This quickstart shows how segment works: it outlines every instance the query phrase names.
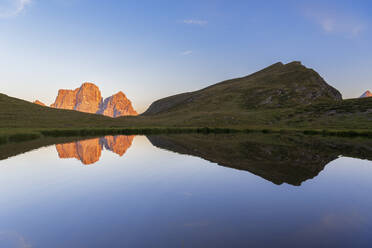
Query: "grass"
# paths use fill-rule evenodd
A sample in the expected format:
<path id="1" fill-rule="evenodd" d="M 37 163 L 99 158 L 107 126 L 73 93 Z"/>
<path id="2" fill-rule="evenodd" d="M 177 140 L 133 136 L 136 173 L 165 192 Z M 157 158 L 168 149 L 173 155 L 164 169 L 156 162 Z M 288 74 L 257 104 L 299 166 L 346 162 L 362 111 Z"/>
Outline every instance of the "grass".
<path id="1" fill-rule="evenodd" d="M 317 135 L 330 136 L 349 137 L 367 137 L 372 138 L 372 131 L 364 131 L 346 130 L 305 130 L 302 132 L 306 135 Z"/>
<path id="2" fill-rule="evenodd" d="M 261 133 L 265 134 L 276 133 L 286 135 L 296 134 L 328 136 L 349 137 L 363 137 L 372 138 L 372 131 L 368 130 L 332 130 L 310 129 L 302 130 L 304 129 L 263 128 L 217 128 L 202 127 L 198 128 L 89 128 L 85 128 L 81 129 L 77 128 L 71 129 L 59 129 L 21 130 L 7 129 L 7 133 L 3 128 L 0 133 L 0 145 L 10 143 L 26 141 L 49 137 L 93 137 L 109 135 L 145 135 L 168 134 L 190 134 L 194 133 L 205 134 L 221 134 L 244 133 Z"/>
<path id="3" fill-rule="evenodd" d="M 42 137 L 42 134 L 40 133 L 35 132 L 31 133 L 24 133 L 20 132 L 22 133 L 1 134 L 0 135 L 0 145 L 3 144 L 5 144 L 9 142 L 19 142 L 31 140 L 37 139 Z"/>
<path id="4" fill-rule="evenodd" d="M 301 132 L 307 135 L 319 135 L 353 137 L 357 136 L 372 137 L 372 98 L 343 100 L 344 101 L 320 101 L 306 106 L 287 100 L 296 101 L 303 99 L 299 95 L 289 97 L 279 94 L 278 99 L 274 99 L 270 106 L 257 106 L 257 102 L 263 102 L 268 95 L 277 94 L 284 86 L 292 95 L 293 91 L 291 84 L 305 80 L 301 86 L 311 88 L 312 83 L 305 79 L 311 76 L 318 76 L 313 72 L 301 67 L 299 72 L 283 78 L 277 73 L 271 74 L 272 68 L 265 69 L 264 73 L 257 73 L 243 78 L 226 81 L 206 88 L 197 92 L 187 93 L 167 98 L 171 102 L 180 101 L 181 105 L 174 106 L 168 111 L 153 115 L 144 115 L 133 117 L 110 118 L 105 116 L 39 106 L 26 101 L 0 94 L 0 144 L 32 140 L 45 137 L 99 136 L 113 134 L 138 134 L 205 133 L 232 133 L 237 132 L 288 133 Z M 292 103 L 283 106 L 282 102 Z M 294 68 L 298 68 L 297 64 L 293 67 L 288 73 Z"/>

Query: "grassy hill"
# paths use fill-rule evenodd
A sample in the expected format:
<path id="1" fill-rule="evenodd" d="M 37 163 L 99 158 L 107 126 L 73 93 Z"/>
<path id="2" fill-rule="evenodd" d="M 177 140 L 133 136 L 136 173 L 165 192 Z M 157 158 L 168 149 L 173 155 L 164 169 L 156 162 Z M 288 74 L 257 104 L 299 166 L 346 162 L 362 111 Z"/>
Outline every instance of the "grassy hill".
<path id="1" fill-rule="evenodd" d="M 225 81 L 194 92 L 186 93 L 168 97 L 154 102 L 144 114 L 146 116 L 182 112 L 182 113 L 209 112 L 224 112 L 228 113 L 237 111 L 244 112 L 255 110 L 261 110 L 292 107 L 299 105 L 307 105 L 322 102 L 335 102 L 343 100 L 341 94 L 335 89 L 326 83 L 314 70 L 306 68 L 299 62 L 294 62 L 287 64 L 277 63 L 262 70 L 248 76 Z"/>
<path id="2" fill-rule="evenodd" d="M 84 113 L 71 110 L 64 110 L 45 107 L 15 98 L 0 94 L 0 136 L 21 133 L 38 133 L 42 130 L 49 129 L 87 129 L 98 128 L 102 129 L 113 128 L 150 128 L 159 127 L 166 128 L 173 127 L 177 128 L 194 127 L 210 127 L 242 129 L 311 129 L 372 130 L 372 98 L 342 100 L 341 95 L 338 91 L 326 83 L 314 70 L 306 68 L 297 61 L 287 64 L 278 63 L 246 77 L 221 82 L 198 91 L 181 94 L 161 99 L 153 103 L 145 113 L 136 117 L 126 117 L 112 118 L 100 115 Z"/>
<path id="3" fill-rule="evenodd" d="M 151 118 L 152 122 L 158 125 L 165 123 L 172 126 L 201 126 L 224 127 L 228 126 L 241 127 L 252 127 L 311 128 L 365 129 L 371 127 L 372 113 L 372 99 L 362 99 L 342 100 L 341 94 L 335 89 L 326 83 L 318 73 L 301 65 L 298 61 L 287 64 L 277 63 L 251 75 L 244 77 L 225 81 L 194 92 L 185 93 L 164 98 L 153 103 L 143 115 L 143 117 Z"/>
<path id="4" fill-rule="evenodd" d="M 69 110 L 56 109 L 42 106 L 19 99 L 0 94 L 0 117 L 1 115 L 0 124 L 0 128 L 44 128 L 57 127 L 61 128 L 78 127 L 98 127 L 104 125 L 110 125 L 113 119 L 111 118 L 99 115 L 85 113 Z"/>

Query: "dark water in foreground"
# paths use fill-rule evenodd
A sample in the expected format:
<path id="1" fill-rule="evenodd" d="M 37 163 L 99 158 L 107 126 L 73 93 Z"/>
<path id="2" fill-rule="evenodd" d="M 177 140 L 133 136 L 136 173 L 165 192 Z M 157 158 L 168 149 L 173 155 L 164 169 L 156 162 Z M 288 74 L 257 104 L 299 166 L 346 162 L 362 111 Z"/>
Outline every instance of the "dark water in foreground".
<path id="1" fill-rule="evenodd" d="M 372 140 L 293 136 L 285 137 L 278 135 L 194 135 L 154 136 L 110 136 L 44 147 L 0 161 L 0 247 L 372 247 Z"/>

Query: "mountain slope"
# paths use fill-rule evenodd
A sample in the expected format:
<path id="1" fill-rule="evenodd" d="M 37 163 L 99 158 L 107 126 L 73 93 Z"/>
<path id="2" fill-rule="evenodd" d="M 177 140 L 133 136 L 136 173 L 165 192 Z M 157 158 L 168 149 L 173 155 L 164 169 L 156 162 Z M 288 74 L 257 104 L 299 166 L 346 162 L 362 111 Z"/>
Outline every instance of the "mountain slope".
<path id="1" fill-rule="evenodd" d="M 149 120 L 154 125 L 187 127 L 186 126 L 226 127 L 289 128 L 334 129 L 372 129 L 372 98 L 366 98 L 343 100 L 341 94 L 334 88 L 327 84 L 317 72 L 302 65 L 298 61 L 287 64 L 277 63 L 262 70 L 248 76 L 221 82 L 198 91 L 185 93 L 164 98 L 154 102 L 140 118 Z"/>
<path id="2" fill-rule="evenodd" d="M 46 107 L 2 94 L 0 94 L 0 128 L 11 128 L 15 127 L 20 128 L 40 128 L 44 127 L 49 128 L 64 127 L 62 128 L 81 127 L 97 127 L 112 124 L 114 119 L 99 115 L 79 112 L 71 110 L 65 110 Z"/>
<path id="3" fill-rule="evenodd" d="M 152 115 L 165 114 L 173 112 L 231 112 L 237 110 L 242 111 L 259 110 L 292 107 L 300 105 L 306 105 L 323 102 L 335 102 L 343 100 L 341 94 L 334 88 L 329 85 L 321 78 L 317 72 L 304 66 L 299 62 L 293 62 L 288 64 L 277 63 L 248 76 L 221 82 L 198 91 L 180 94 L 161 99 L 153 103 L 143 115 Z"/>
<path id="4" fill-rule="evenodd" d="M 64 110 L 42 106 L 0 94 L 0 132 L 9 132 L 3 129 L 18 128 L 17 133 L 20 129 L 57 128 L 103 128 L 118 127 L 122 128 L 135 127 L 212 127 L 235 128 L 275 128 L 286 129 L 290 128 L 303 129 L 344 129 L 353 130 L 372 129 L 372 97 L 342 100 L 339 92 L 330 86 L 314 71 L 295 62 L 285 65 L 279 63 L 246 77 L 226 81 L 195 92 L 190 92 L 155 101 L 144 114 L 139 116 L 124 116 L 116 118 L 111 118 L 101 115 L 84 113 L 72 110 Z M 129 110 L 124 94 L 118 93 L 113 101 L 107 100 L 107 106 L 110 110 L 109 114 L 115 115 Z M 65 103 L 72 105 L 70 100 Z"/>

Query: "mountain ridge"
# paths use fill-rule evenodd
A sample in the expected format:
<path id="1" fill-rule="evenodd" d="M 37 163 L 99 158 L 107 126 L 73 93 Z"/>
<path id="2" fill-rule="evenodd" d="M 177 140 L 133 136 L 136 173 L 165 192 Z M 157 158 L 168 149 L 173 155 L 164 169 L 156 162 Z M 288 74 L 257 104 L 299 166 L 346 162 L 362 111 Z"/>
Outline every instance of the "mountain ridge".
<path id="1" fill-rule="evenodd" d="M 103 98 L 99 89 L 95 84 L 89 82 L 85 82 L 78 88 L 74 90 L 64 89 L 60 89 L 54 103 L 49 106 L 55 108 L 63 109 L 74 110 L 87 113 L 99 114 L 111 117 L 128 116 L 134 116 L 139 114 L 134 110 L 131 102 L 125 95 L 121 90 L 119 92 L 103 100 Z"/>
<path id="2" fill-rule="evenodd" d="M 255 109 L 269 109 L 289 107 L 296 105 L 307 105 L 322 102 L 335 102 L 343 100 L 340 92 L 325 82 L 325 81 L 317 72 L 302 65 L 301 62 L 295 61 L 287 64 L 280 62 L 274 64 L 247 76 L 228 80 L 217 83 L 197 91 L 183 93 L 163 98 L 153 102 L 147 110 L 143 114 L 144 116 L 164 114 L 180 111 L 188 111 L 187 108 L 197 111 L 205 111 L 209 112 L 217 110 L 229 112 L 229 109 L 235 108 L 243 111 L 247 111 Z"/>
<path id="3" fill-rule="evenodd" d="M 198 128 L 202 127 L 244 129 L 302 129 L 322 130 L 326 129 L 337 130 L 371 130 L 372 110 L 372 98 L 361 98 L 342 100 L 341 94 L 331 86 L 327 84 L 321 76 L 313 70 L 305 67 L 299 62 L 294 62 L 286 64 L 277 63 L 257 72 L 244 77 L 224 81 L 197 91 L 184 93 L 155 101 L 147 111 L 153 111 L 137 116 L 118 116 L 118 118 L 112 118 L 102 115 L 79 112 L 72 109 L 76 103 L 73 97 L 65 102 L 72 110 L 67 110 L 45 107 L 19 99 L 0 94 L 0 127 L 33 129 L 40 128 L 121 128 Z M 113 114 L 118 112 L 117 104 L 106 104 L 113 108 L 109 111 Z M 63 90 L 58 91 L 67 94 L 75 93 L 79 90 Z M 125 94 L 120 92 L 114 95 L 124 98 Z M 104 102 L 97 93 L 97 102 Z M 3 130 L 3 134 L 11 131 Z"/>
<path id="4" fill-rule="evenodd" d="M 368 90 L 362 94 L 359 98 L 361 98 L 372 97 L 372 92 L 371 92 Z"/>

